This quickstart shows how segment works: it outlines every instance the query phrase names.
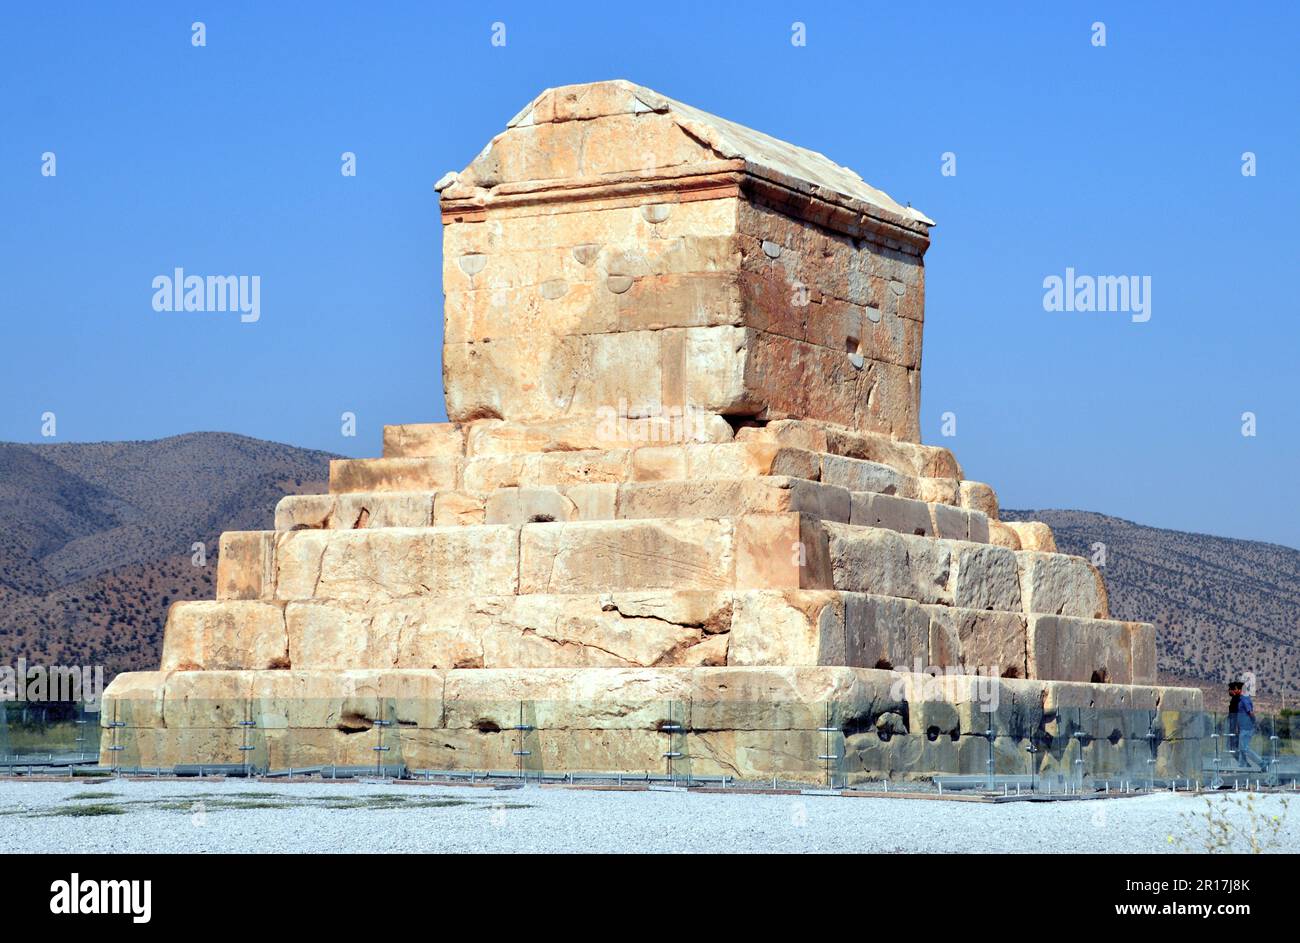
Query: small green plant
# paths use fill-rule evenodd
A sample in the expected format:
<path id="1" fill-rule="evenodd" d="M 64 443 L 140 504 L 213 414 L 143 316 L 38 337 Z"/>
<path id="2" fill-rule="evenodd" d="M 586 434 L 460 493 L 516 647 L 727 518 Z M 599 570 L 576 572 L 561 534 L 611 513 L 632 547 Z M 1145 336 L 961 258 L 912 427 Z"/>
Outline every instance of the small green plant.
<path id="1" fill-rule="evenodd" d="M 1169 836 L 1170 843 L 1185 851 L 1202 851 L 1206 853 L 1244 853 L 1259 854 L 1276 849 L 1282 843 L 1289 798 L 1280 799 L 1281 811 L 1272 815 L 1259 807 L 1260 795 L 1249 792 L 1243 795 L 1221 796 L 1217 800 L 1205 797 L 1205 808 L 1199 812 L 1185 812 L 1180 816 L 1186 825 L 1186 831 L 1200 847 L 1192 847 L 1183 836 Z"/>
<path id="2" fill-rule="evenodd" d="M 125 810 L 114 805 L 99 803 L 89 803 L 69 806 L 44 813 L 44 817 L 89 817 L 125 814 Z"/>

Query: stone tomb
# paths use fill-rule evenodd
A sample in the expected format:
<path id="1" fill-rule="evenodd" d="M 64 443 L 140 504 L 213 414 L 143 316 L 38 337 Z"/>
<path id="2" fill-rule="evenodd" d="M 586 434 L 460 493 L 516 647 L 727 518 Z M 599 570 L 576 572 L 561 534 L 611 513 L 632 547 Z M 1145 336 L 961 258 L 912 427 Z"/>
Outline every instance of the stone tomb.
<path id="1" fill-rule="evenodd" d="M 514 769 L 522 714 L 529 715 L 529 763 L 548 770 L 664 772 L 672 728 L 683 727 L 693 774 L 816 779 L 829 716 L 848 778 L 985 771 L 991 753 L 1000 772 L 1070 771 L 1085 754 L 1090 768 L 1194 775 L 1199 760 L 1178 719 L 1201 708 L 1198 691 L 1157 686 L 1153 626 L 1110 620 L 1104 581 L 1088 561 L 1059 553 L 1045 524 L 1000 523 L 994 490 L 967 478 L 949 450 L 921 444 L 918 429 L 927 219 L 823 157 L 619 80 L 547 90 L 534 100 L 462 171 L 438 181 L 444 230 L 445 337 L 443 375 L 449 422 L 386 426 L 383 458 L 332 462 L 329 494 L 285 497 L 272 530 L 222 535 L 216 600 L 172 606 L 159 671 L 118 676 L 105 697 L 105 763 L 122 763 L 109 744 L 127 742 L 137 763 L 240 762 L 252 728 L 269 766 L 374 763 L 375 723 L 410 768 Z"/>

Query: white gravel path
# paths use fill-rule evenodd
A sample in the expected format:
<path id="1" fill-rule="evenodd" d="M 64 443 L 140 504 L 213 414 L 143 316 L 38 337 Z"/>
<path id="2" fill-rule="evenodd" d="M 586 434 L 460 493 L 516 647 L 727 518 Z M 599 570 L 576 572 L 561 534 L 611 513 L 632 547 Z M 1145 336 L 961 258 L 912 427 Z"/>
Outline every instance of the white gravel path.
<path id="1" fill-rule="evenodd" d="M 37 782 L 0 780 L 0 853 L 61 852 L 715 852 L 1161 852 L 1200 849 L 1204 828 L 1191 820 L 1204 809 L 1204 799 L 1167 795 L 1062 803 L 983 804 L 899 799 L 586 791 L 530 786 L 516 791 L 421 785 L 192 781 Z M 1292 798 L 1276 850 L 1300 851 L 1300 797 Z M 124 809 L 124 815 L 66 816 L 68 808 L 98 804 Z M 1270 815 L 1284 815 L 1280 796 L 1259 797 L 1257 809 Z M 1234 821 L 1246 828 L 1249 816 L 1232 805 Z M 364 807 L 375 802 L 397 803 L 407 808 Z"/>

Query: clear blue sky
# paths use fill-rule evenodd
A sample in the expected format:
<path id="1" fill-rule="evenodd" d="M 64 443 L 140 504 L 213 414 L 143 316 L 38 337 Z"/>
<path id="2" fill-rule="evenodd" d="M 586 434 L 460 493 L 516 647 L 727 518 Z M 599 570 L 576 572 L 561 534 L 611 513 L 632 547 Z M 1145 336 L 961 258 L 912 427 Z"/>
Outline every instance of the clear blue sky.
<path id="1" fill-rule="evenodd" d="M 970 476 L 993 483 L 1006 507 L 1082 507 L 1154 525 L 1300 545 L 1296 479 L 1300 442 L 1297 212 L 1300 208 L 1300 14 L 1294 4 L 1094 3 L 609 4 L 576 5 L 183 3 L 21 5 L 0 18 L 0 320 L 0 440 L 40 441 L 41 413 L 56 412 L 60 442 L 154 438 L 194 430 L 224 430 L 351 454 L 378 454 L 382 423 L 442 419 L 440 232 L 433 182 L 445 171 L 462 168 L 521 106 L 546 87 L 618 76 L 826 154 L 938 221 L 928 259 L 922 435 L 953 448 Z M 151 280 L 179 265 L 194 273 L 250 273 L 262 276 L 261 320 L 154 312 Z M 1081 273 L 1151 275 L 1152 318 L 1043 311 L 1043 278 L 1071 266 Z M 339 414 L 357 413 L 358 437 L 341 438 Z M 358 176 L 340 176 L 341 152 L 357 153 Z M 957 437 L 940 437 L 940 415 L 957 413 Z M 191 47 L 192 21 L 207 24 L 207 48 Z M 1257 153 L 1258 176 L 1242 177 L 1241 152 Z M 957 153 L 957 177 L 940 175 L 943 152 Z M 1258 435 L 1242 437 L 1240 415 L 1257 413 Z M 1106 23 L 1107 48 L 1090 44 L 1092 22 Z M 807 47 L 790 44 L 793 21 L 806 22 Z M 506 23 L 506 47 L 490 45 L 492 22 Z M 45 151 L 57 154 L 57 177 L 40 175 Z"/>

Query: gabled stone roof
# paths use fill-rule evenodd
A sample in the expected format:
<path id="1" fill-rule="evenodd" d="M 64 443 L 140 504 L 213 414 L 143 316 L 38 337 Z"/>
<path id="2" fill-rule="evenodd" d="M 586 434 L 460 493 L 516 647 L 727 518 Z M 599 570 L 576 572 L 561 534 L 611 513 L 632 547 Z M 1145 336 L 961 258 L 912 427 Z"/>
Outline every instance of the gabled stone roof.
<path id="1" fill-rule="evenodd" d="M 625 80 L 614 80 L 546 89 L 515 116 L 507 127 L 511 129 L 619 115 L 653 113 L 667 116 L 686 133 L 715 152 L 719 159 L 744 161 L 748 172 L 831 202 L 845 205 L 866 204 L 928 228 L 935 223 L 917 210 L 899 204 L 886 193 L 866 183 L 858 174 L 822 155 L 701 110 Z M 458 174 L 445 175 L 436 187 L 440 191 L 456 182 Z M 482 152 L 487 155 L 497 139 Z"/>

